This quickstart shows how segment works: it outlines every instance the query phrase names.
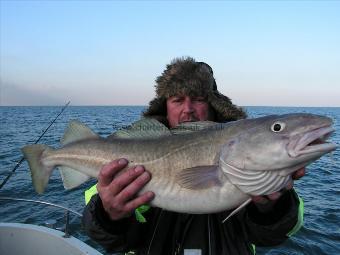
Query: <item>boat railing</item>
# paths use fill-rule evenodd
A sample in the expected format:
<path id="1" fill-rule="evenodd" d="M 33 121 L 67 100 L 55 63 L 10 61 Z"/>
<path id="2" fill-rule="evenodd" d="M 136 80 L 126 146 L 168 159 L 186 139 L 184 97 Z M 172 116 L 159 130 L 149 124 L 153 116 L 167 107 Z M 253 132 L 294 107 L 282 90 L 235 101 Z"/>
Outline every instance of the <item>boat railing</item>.
<path id="1" fill-rule="evenodd" d="M 82 214 L 64 206 L 63 206 L 49 202 L 37 200 L 29 199 L 17 198 L 4 196 L 0 196 L 0 200 L 16 201 L 23 202 L 34 203 L 41 204 L 54 207 L 56 208 L 63 209 L 65 212 L 65 219 L 64 236 L 62 236 L 66 238 L 70 237 L 69 229 L 69 225 L 70 223 L 69 221 L 70 217 L 70 213 L 72 213 L 80 217 L 82 217 Z"/>

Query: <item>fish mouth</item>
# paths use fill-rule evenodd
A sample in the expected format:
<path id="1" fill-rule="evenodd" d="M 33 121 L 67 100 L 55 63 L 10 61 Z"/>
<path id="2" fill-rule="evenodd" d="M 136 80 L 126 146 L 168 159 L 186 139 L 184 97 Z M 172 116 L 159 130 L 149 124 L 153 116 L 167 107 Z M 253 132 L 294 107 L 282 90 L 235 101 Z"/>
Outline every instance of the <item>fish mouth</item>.
<path id="1" fill-rule="evenodd" d="M 288 146 L 288 153 L 290 157 L 297 157 L 305 154 L 316 153 L 324 154 L 324 153 L 332 151 L 336 148 L 336 144 L 326 141 L 335 130 L 335 129 L 330 126 L 324 126 L 306 132 L 301 135 L 296 139 L 290 142 Z"/>

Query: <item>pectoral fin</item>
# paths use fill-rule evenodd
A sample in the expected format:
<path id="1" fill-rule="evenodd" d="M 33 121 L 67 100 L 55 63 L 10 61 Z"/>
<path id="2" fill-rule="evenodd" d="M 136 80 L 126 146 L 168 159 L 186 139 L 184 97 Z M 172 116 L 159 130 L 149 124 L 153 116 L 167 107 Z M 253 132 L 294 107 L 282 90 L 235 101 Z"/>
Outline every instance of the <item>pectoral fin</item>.
<path id="1" fill-rule="evenodd" d="M 183 188 L 195 190 L 201 189 L 205 189 L 210 188 L 214 186 L 221 186 L 221 182 L 219 178 L 219 167 L 216 165 L 210 165 L 206 166 L 199 166 L 191 168 L 185 169 L 180 172 L 176 175 L 176 179 L 179 185 L 183 187 Z"/>

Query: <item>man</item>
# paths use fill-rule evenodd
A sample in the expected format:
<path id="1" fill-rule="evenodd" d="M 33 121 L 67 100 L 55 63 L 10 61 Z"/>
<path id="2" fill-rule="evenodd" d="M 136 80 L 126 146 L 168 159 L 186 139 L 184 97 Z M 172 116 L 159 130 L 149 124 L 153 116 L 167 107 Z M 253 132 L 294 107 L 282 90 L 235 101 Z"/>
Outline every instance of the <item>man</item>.
<path id="1" fill-rule="evenodd" d="M 93 196 L 84 211 L 83 222 L 88 235 L 99 243 L 109 251 L 126 251 L 134 250 L 138 254 L 217 254 L 252 254 L 255 245 L 270 246 L 279 244 L 285 240 L 293 228 L 297 229 L 299 200 L 290 185 L 285 192 L 277 192 L 265 197 L 254 197 L 253 202 L 222 225 L 221 221 L 231 212 L 222 212 L 214 214 L 194 215 L 166 211 L 159 208 L 152 208 L 145 213 L 146 223 L 139 223 L 133 215 L 133 211 L 138 207 L 151 201 L 155 196 L 150 190 L 142 194 L 137 194 L 152 177 L 143 166 L 138 166 L 128 169 L 125 173 L 119 174 L 121 170 L 127 166 L 129 159 L 118 159 L 103 167 L 98 178 L 97 190 L 99 194 Z M 156 98 L 150 102 L 148 109 L 144 113 L 144 117 L 156 119 L 171 129 L 185 122 L 209 120 L 219 122 L 223 122 L 241 119 L 246 117 L 245 112 L 231 103 L 230 99 L 218 92 L 212 69 L 206 63 L 198 62 L 191 58 L 180 58 L 173 61 L 156 81 Z M 296 179 L 304 174 L 304 168 L 295 173 Z"/>

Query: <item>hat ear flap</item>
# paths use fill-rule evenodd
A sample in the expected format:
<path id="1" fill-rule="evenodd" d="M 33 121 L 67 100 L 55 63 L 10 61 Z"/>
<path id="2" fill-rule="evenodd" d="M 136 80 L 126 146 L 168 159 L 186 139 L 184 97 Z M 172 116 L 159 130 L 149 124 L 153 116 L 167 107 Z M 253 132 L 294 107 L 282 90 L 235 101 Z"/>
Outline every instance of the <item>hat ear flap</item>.
<path id="1" fill-rule="evenodd" d="M 143 116 L 146 117 L 150 117 L 155 119 L 159 121 L 165 125 L 168 126 L 168 122 L 166 116 L 167 116 L 167 112 L 166 99 L 162 97 L 160 98 L 155 98 L 149 102 L 149 107 L 143 112 Z"/>
<path id="2" fill-rule="evenodd" d="M 150 116 L 164 114 L 164 112 L 166 116 L 167 109 L 166 108 L 166 99 L 162 97 L 160 98 L 156 97 L 158 98 L 155 98 L 149 102 L 149 106 L 147 110 L 142 114 L 145 116 Z"/>

